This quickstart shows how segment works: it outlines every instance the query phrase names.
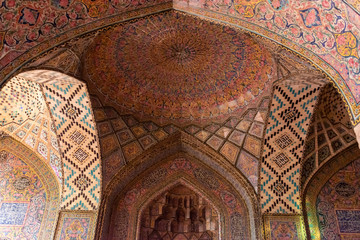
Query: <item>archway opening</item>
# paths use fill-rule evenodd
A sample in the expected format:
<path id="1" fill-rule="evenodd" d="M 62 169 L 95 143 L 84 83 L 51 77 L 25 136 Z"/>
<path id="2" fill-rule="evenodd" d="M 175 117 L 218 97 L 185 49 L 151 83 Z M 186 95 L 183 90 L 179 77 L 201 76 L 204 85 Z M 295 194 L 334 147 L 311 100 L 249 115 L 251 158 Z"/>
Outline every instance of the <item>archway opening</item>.
<path id="1" fill-rule="evenodd" d="M 140 221 L 140 240 L 176 240 L 180 239 L 207 240 L 218 240 L 219 236 L 218 232 L 220 227 L 219 222 L 219 217 L 218 213 L 206 199 L 199 193 L 193 191 L 193 190 L 182 184 L 179 184 L 164 192 L 163 192 L 148 204 L 141 214 Z"/>
<path id="2" fill-rule="evenodd" d="M 7 136 L 2 136 L 0 140 L 0 239 L 52 239 L 54 235 L 60 204 L 60 188 L 56 177 L 50 167 L 46 164 L 32 151 L 20 143 Z"/>

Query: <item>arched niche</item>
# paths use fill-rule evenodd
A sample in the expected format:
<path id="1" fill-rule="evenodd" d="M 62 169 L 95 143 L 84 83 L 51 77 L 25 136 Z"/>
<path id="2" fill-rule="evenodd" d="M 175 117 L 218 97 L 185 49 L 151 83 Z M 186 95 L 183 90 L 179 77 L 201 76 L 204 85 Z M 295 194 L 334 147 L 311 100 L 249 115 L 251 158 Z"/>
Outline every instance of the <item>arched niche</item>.
<path id="1" fill-rule="evenodd" d="M 60 190 L 57 178 L 54 174 L 53 170 L 46 164 L 32 151 L 17 141 L 8 136 L 2 136 L 0 140 L 0 239 L 52 239 L 54 235 L 57 222 L 61 199 L 60 198 Z"/>
<path id="2" fill-rule="evenodd" d="M 202 195 L 218 209 L 218 213 L 223 223 L 217 225 L 220 230 L 218 239 L 250 239 L 250 221 L 247 207 L 242 198 L 232 186 L 212 169 L 207 167 L 194 158 L 181 153 L 166 159 L 147 170 L 138 177 L 119 194 L 112 208 L 111 221 L 108 239 L 140 239 L 140 218 L 143 208 L 146 208 L 148 201 L 153 199 L 167 189 L 170 189 L 175 185 L 179 183 L 188 186 Z"/>
<path id="3" fill-rule="evenodd" d="M 185 238 L 205 240 L 218 240 L 221 236 L 222 228 L 220 220 L 222 212 L 207 198 L 203 192 L 198 190 L 184 179 L 180 179 L 169 185 L 161 192 L 146 201 L 141 208 L 138 214 L 137 221 L 137 238 L 141 240 L 158 239 L 178 239 Z"/>
<path id="4" fill-rule="evenodd" d="M 100 201 L 101 193 L 101 162 L 99 145 L 96 126 L 94 119 L 89 96 L 86 84 L 75 78 L 60 72 L 49 70 L 33 70 L 24 72 L 14 77 L 33 84 L 41 96 L 40 102 L 45 105 L 49 113 L 49 117 L 52 121 L 58 142 L 58 150 L 60 153 L 62 162 L 63 180 L 62 209 L 73 210 L 97 210 Z M 35 106 L 29 106 L 29 110 L 33 110 Z"/>
<path id="5" fill-rule="evenodd" d="M 339 230 L 335 225 L 338 224 L 336 218 L 335 209 L 340 210 L 348 210 L 353 208 L 353 204 L 346 199 L 346 191 L 351 188 L 351 186 L 359 177 L 355 175 L 355 171 L 348 171 L 352 164 L 359 162 L 360 155 L 360 151 L 356 143 L 336 155 L 319 168 L 309 181 L 303 193 L 302 200 L 302 204 L 307 236 L 308 239 L 323 239 L 321 232 L 325 229 L 327 224 L 324 224 L 324 217 L 321 212 L 319 215 L 319 208 L 322 212 L 324 210 L 324 206 L 319 205 L 322 198 L 334 198 L 330 202 L 334 200 L 337 201 L 341 198 L 342 203 L 337 206 L 327 204 L 326 208 L 328 212 L 331 212 L 333 217 L 331 224 L 333 228 Z M 338 192 L 343 188 L 345 196 L 336 196 L 334 184 L 336 185 L 341 182 L 335 183 L 340 179 L 338 175 L 345 171 L 347 171 L 354 175 L 353 177 L 354 182 L 343 184 L 345 186 L 339 186 Z M 330 235 L 336 239 L 340 239 L 340 236 L 334 232 Z M 355 194 L 359 195 L 359 189 L 356 189 L 354 193 Z M 357 204 L 357 209 L 360 209 L 360 204 Z M 345 212 L 339 214 L 347 214 Z M 342 179 L 346 182 L 345 178 Z M 359 232 L 357 236 L 360 236 Z M 350 237 L 352 236 L 348 235 L 346 236 Z"/>
<path id="6" fill-rule="evenodd" d="M 198 165 L 212 173 L 203 182 L 211 182 L 216 176 L 225 188 L 229 188 L 228 192 L 232 194 L 237 203 L 241 203 L 242 209 L 242 213 L 232 215 L 230 210 L 228 221 L 238 222 L 243 221 L 240 219 L 247 219 L 243 225 L 246 235 L 244 239 L 257 239 L 261 236 L 260 229 L 261 219 L 258 207 L 258 202 L 256 194 L 249 181 L 226 160 L 214 151 L 205 146 L 199 141 L 185 133 L 179 132 L 170 136 L 166 139 L 149 149 L 125 166 L 121 168 L 105 189 L 100 208 L 98 222 L 98 226 L 95 239 L 110 239 L 112 233 L 110 229 L 112 228 L 113 219 L 115 212 L 119 218 L 118 224 L 123 225 L 129 225 L 132 236 L 136 233 L 136 221 L 129 223 L 125 219 L 131 215 L 132 219 L 136 219 L 137 214 L 130 214 L 115 211 L 118 207 L 122 197 L 137 180 L 139 176 L 145 175 L 155 169 L 154 177 L 163 174 L 160 170 L 156 170 L 156 166 L 160 166 L 164 164 L 168 164 L 178 156 L 182 156 L 187 159 L 189 163 Z M 156 196 L 165 189 L 168 184 L 175 182 L 181 178 L 185 179 L 199 190 L 206 189 L 202 191 L 211 195 L 211 189 L 202 186 L 189 168 L 189 174 L 171 175 L 176 177 L 167 179 L 167 175 L 158 183 L 165 184 L 158 189 L 152 188 L 156 191 L 147 197 Z M 233 239 L 243 239 L 240 235 L 240 231 L 233 227 Z M 221 239 L 232 239 L 231 234 L 231 224 L 228 222 L 227 226 L 228 235 Z M 218 202 L 217 206 L 225 206 L 227 200 L 223 200 L 221 196 L 217 195 Z M 217 199 L 211 197 L 207 199 Z M 127 239 L 136 239 L 131 237 Z M 121 234 L 116 235 L 118 238 Z M 222 196 L 226 199 L 226 195 Z"/>

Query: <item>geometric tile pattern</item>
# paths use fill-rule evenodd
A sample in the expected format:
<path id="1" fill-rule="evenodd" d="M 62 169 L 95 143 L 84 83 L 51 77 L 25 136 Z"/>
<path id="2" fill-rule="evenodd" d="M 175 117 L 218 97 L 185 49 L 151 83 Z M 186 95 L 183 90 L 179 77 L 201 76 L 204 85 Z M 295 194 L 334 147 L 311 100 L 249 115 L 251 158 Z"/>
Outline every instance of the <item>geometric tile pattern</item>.
<path id="1" fill-rule="evenodd" d="M 14 77 L 6 83 L 0 92 L 0 118 L 1 124 L 0 129 L 32 149 L 41 159 L 53 169 L 58 179 L 60 184 L 62 184 L 62 179 L 63 169 L 59 150 L 56 144 L 58 144 L 56 134 L 53 130 L 51 117 L 43 97 L 40 86 L 36 83 L 24 79 L 20 77 Z"/>
<path id="2" fill-rule="evenodd" d="M 23 77 L 29 80 L 36 81 L 42 88 L 45 99 L 51 112 L 58 138 L 60 143 L 61 153 L 64 169 L 64 185 L 62 205 L 62 209 L 81 210 L 93 210 L 97 209 L 100 199 L 101 180 L 100 161 L 100 156 L 97 135 L 97 130 L 94 122 L 87 90 L 85 84 L 73 78 L 57 72 L 36 70 L 20 74 Z"/>
<path id="3" fill-rule="evenodd" d="M 103 107 L 101 101 L 95 96 L 91 96 L 92 105 L 94 106 L 95 116 L 99 133 L 101 148 L 103 171 L 103 184 L 104 188 L 115 173 L 127 163 L 131 161 L 145 151 L 163 140 L 176 131 L 183 131 L 188 133 L 203 142 L 223 156 L 249 179 L 256 192 L 258 187 L 258 164 L 260 159 L 261 141 L 263 137 L 264 121 L 267 117 L 268 107 L 270 102 L 268 96 L 259 101 L 258 109 L 250 109 L 244 113 L 242 117 L 231 117 L 221 123 L 211 123 L 203 127 L 195 125 L 185 126 L 181 128 L 170 124 L 162 127 L 151 121 L 141 122 L 130 115 L 119 115 L 112 107 Z"/>
<path id="4" fill-rule="evenodd" d="M 299 82 L 295 84 L 287 84 L 284 81 L 274 88 L 272 104 L 269 115 L 268 123 L 265 135 L 263 155 L 261 161 L 260 182 L 260 202 L 263 213 L 300 213 L 300 195 L 299 191 L 300 169 L 300 161 L 302 157 L 303 147 L 305 141 L 307 130 L 320 88 L 318 84 L 312 84 L 304 82 Z"/>
<path id="5" fill-rule="evenodd" d="M 0 142 L 0 160 L 1 184 L 0 189 L 1 193 L 0 202 L 0 239 L 53 239 L 54 234 L 61 201 L 61 186 L 58 181 L 51 168 L 30 148 L 11 137 L 6 136 L 6 133 Z M 19 208 L 24 211 L 21 213 Z"/>
<path id="6" fill-rule="evenodd" d="M 304 240 L 306 235 L 304 227 L 302 223 L 302 217 L 294 215 L 295 216 L 265 216 L 264 221 L 265 235 L 266 239 L 273 240 L 283 239 L 296 240 Z"/>
<path id="7" fill-rule="evenodd" d="M 356 137 L 354 131 L 350 122 L 350 118 L 345 109 L 345 104 L 341 98 L 341 96 L 331 84 L 327 84 L 323 88 L 320 95 L 316 110 L 309 128 L 303 159 L 303 167 L 301 173 L 301 189 L 303 190 L 312 176 L 317 170 L 341 151 L 356 143 Z"/>
<path id="8" fill-rule="evenodd" d="M 62 240 L 72 239 L 85 240 L 89 240 L 93 239 L 94 234 L 96 226 L 96 213 L 91 211 L 77 212 L 71 212 L 61 211 L 59 219 L 59 225 L 56 232 L 56 237 L 53 239 Z"/>

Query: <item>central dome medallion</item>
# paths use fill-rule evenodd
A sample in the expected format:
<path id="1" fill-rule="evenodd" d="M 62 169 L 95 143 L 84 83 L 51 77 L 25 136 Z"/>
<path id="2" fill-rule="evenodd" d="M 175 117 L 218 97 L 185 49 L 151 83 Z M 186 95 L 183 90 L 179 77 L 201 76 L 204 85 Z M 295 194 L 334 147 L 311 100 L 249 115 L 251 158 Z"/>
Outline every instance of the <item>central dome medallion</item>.
<path id="1" fill-rule="evenodd" d="M 274 79 L 274 62 L 270 53 L 250 36 L 232 28 L 174 11 L 169 11 L 123 24 L 112 28 L 103 32 L 97 36 L 92 46 L 86 55 L 84 71 L 89 79 L 103 96 L 106 102 L 111 104 L 123 113 L 132 113 L 143 119 L 151 119 L 160 124 L 174 123 L 178 125 L 183 125 L 191 122 L 202 123 L 223 119 L 233 114 L 238 114 L 249 106 L 256 104 L 261 94 L 268 89 Z"/>

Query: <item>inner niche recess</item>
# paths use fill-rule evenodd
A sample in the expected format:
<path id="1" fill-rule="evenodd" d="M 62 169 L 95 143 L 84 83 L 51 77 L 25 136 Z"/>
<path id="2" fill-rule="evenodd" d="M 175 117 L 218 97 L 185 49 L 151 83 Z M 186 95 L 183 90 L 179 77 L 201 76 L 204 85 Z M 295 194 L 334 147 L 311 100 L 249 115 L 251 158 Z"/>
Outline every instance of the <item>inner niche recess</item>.
<path id="1" fill-rule="evenodd" d="M 152 200 L 142 212 L 140 225 L 140 239 L 143 240 L 219 240 L 219 218 L 218 214 L 204 197 L 183 185 L 179 184 Z"/>

